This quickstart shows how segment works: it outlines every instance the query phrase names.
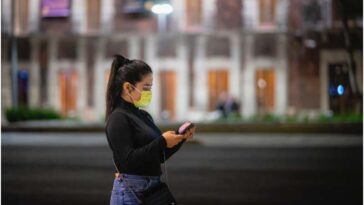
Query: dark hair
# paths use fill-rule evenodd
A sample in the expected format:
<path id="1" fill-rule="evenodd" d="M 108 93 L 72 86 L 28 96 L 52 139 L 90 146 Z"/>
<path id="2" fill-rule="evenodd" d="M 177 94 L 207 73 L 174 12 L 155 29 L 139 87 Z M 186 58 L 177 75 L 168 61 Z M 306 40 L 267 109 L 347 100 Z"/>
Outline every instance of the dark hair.
<path id="1" fill-rule="evenodd" d="M 106 112 L 105 121 L 107 121 L 109 116 L 116 106 L 120 100 L 123 91 L 123 87 L 122 87 L 125 82 L 129 82 L 133 85 L 142 80 L 145 75 L 152 73 L 152 68 L 144 62 L 140 60 L 130 60 L 120 55 L 114 55 L 114 58 L 111 67 L 106 93 Z"/>

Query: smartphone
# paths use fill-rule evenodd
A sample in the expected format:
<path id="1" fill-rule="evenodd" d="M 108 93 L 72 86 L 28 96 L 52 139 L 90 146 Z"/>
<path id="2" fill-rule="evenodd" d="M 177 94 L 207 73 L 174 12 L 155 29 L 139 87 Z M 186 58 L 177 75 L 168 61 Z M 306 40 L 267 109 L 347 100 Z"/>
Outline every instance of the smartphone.
<path id="1" fill-rule="evenodd" d="M 195 126 L 192 122 L 188 121 L 184 123 L 178 128 L 180 129 L 176 130 L 176 134 L 182 134 L 182 135 L 186 133 L 187 131 Z"/>

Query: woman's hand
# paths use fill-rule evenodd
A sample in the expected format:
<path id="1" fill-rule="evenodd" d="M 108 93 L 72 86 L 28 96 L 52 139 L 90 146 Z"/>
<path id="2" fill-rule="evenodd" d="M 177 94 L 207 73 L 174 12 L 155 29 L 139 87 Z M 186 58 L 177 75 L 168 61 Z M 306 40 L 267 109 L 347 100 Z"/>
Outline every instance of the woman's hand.
<path id="1" fill-rule="evenodd" d="M 167 148 L 171 148 L 178 144 L 180 142 L 184 139 L 186 139 L 184 135 L 180 135 L 175 133 L 175 131 L 166 131 L 168 132 L 164 132 L 162 135 L 166 141 L 167 145 Z"/>
<path id="2" fill-rule="evenodd" d="M 187 139 L 192 139 L 195 132 L 195 127 L 194 127 L 190 129 L 183 135 L 185 140 L 186 139 L 189 140 Z"/>

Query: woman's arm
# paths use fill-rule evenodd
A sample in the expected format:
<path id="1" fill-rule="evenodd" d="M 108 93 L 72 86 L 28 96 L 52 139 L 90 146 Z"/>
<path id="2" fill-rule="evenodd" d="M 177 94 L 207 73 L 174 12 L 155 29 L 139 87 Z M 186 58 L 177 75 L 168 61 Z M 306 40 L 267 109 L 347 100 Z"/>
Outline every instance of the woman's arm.
<path id="1" fill-rule="evenodd" d="M 119 162 L 132 169 L 140 166 L 151 160 L 160 159 L 163 157 L 162 152 L 166 147 L 166 141 L 162 136 L 158 137 L 148 144 L 139 148 L 134 148 L 132 140 L 132 131 L 128 120 L 125 114 L 121 113 L 116 113 L 110 117 L 109 122 L 107 128 L 108 137 L 114 151 Z"/>
<path id="2" fill-rule="evenodd" d="M 186 140 L 185 139 L 183 140 L 175 146 L 171 148 L 167 148 L 167 147 L 163 150 L 165 150 L 165 160 L 167 160 L 175 153 L 180 149 Z M 162 157 L 161 162 L 164 162 L 164 158 L 162 155 L 163 159 Z"/>
<path id="3" fill-rule="evenodd" d="M 160 159 L 161 162 L 164 162 L 164 157 L 165 159 L 166 160 L 167 160 L 175 153 L 179 150 L 186 140 L 182 140 L 182 141 L 173 147 L 172 148 L 168 148 L 167 145 L 164 149 L 165 157 L 163 156 L 163 152 Z M 149 113 L 143 110 L 141 110 L 141 113 L 146 116 L 146 117 L 153 125 L 159 132 L 160 134 L 161 132 L 157 126 L 156 126 L 152 117 Z"/>

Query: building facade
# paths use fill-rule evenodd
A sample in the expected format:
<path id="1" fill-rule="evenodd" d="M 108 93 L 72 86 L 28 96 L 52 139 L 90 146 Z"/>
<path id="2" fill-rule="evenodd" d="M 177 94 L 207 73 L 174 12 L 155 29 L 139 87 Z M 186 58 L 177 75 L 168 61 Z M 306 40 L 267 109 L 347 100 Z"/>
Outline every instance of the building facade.
<path id="1" fill-rule="evenodd" d="M 19 104 L 35 107 L 52 107 L 68 117 L 78 117 L 87 121 L 98 121 L 103 119 L 105 108 L 105 92 L 112 56 L 117 53 L 124 55 L 131 59 L 143 59 L 153 68 L 153 101 L 147 109 L 157 120 L 174 120 L 179 121 L 189 119 L 204 121 L 214 109 L 221 93 L 228 93 L 240 103 L 240 113 L 244 118 L 269 113 L 281 115 L 303 112 L 321 113 L 332 112 L 342 113 L 350 111 L 350 96 L 340 96 L 339 101 L 331 91 L 331 82 L 344 81 L 343 87 L 347 92 L 348 80 L 335 72 L 348 72 L 347 63 L 348 58 L 344 42 L 343 27 L 337 14 L 335 0 L 315 0 L 311 1 L 291 0 L 170 0 L 175 11 L 167 16 L 160 16 L 150 13 L 147 8 L 154 2 L 142 0 L 56 0 L 52 1 L 40 0 L 2 0 L 2 110 L 12 106 L 11 95 L 11 37 L 12 32 L 17 39 L 18 85 Z M 355 79 L 362 94 L 362 16 L 353 20 L 351 39 L 356 42 L 353 47 L 356 66 Z M 14 26 L 12 27 L 12 11 L 14 11 Z"/>

